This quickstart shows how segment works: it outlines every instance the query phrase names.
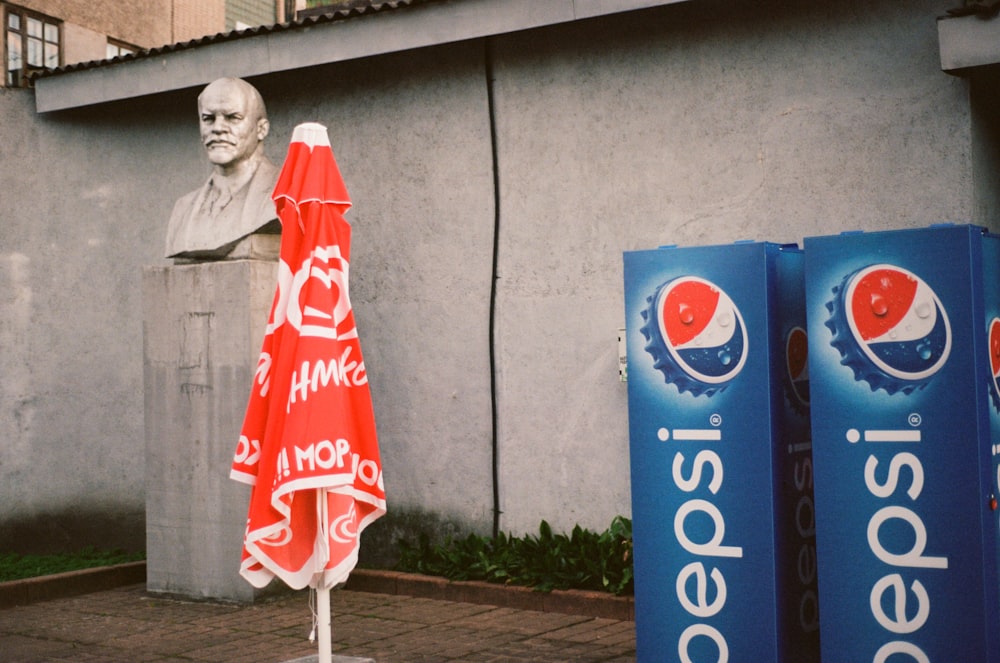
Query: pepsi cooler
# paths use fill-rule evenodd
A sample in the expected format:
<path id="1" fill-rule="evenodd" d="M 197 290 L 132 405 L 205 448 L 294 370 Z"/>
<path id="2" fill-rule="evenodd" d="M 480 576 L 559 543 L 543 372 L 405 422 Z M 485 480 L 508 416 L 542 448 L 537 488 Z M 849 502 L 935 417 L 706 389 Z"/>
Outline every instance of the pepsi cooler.
<path id="1" fill-rule="evenodd" d="M 819 660 L 816 575 L 802 251 L 793 246 L 751 242 L 720 246 L 657 249 L 624 253 L 624 270 L 637 653 L 639 662 L 764 661 L 810 663 Z"/>
<path id="2" fill-rule="evenodd" d="M 1000 406 L 996 380 L 1000 355 L 1000 239 L 972 226 L 943 225 L 920 229 L 808 238 L 805 243 L 816 516 L 823 661 L 960 662 L 1000 662 L 1000 593 L 998 589 L 996 444 Z"/>

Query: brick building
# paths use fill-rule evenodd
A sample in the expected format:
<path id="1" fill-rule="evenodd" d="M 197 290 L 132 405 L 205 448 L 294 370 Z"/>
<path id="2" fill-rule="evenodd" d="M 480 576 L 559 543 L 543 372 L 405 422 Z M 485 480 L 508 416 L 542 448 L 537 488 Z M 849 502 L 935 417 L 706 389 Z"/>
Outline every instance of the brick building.
<path id="1" fill-rule="evenodd" d="M 112 0 L 21 0 L 17 3 L 0 2 L 4 24 L 2 43 L 6 62 L 4 86 L 27 86 L 26 72 L 112 58 L 159 46 L 187 41 L 222 32 L 272 24 L 284 19 L 285 0 L 144 0 L 124 4 Z"/>

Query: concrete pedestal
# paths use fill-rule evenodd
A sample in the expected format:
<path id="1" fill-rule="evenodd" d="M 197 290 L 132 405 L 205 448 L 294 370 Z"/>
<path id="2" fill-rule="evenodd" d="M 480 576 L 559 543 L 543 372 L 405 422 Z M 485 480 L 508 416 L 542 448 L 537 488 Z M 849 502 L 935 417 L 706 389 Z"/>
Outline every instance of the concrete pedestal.
<path id="1" fill-rule="evenodd" d="M 147 268 L 143 272 L 146 493 L 147 589 L 152 592 L 195 598 L 251 602 L 261 594 L 238 575 L 250 488 L 229 479 L 229 468 L 239 436 L 276 283 L 277 263 L 259 260 L 238 260 Z"/>

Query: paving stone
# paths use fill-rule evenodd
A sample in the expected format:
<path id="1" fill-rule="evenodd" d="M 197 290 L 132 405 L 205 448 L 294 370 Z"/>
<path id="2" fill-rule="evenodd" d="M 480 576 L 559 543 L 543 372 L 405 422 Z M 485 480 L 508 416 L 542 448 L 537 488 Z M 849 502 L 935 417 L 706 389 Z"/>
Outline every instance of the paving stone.
<path id="1" fill-rule="evenodd" d="M 167 661 L 197 663 L 282 663 L 316 654 L 316 644 L 307 641 L 312 619 L 307 592 L 288 594 L 247 606 L 204 602 L 189 602 L 148 595 L 143 585 L 135 585 L 0 610 L 0 658 L 6 663 L 39 663 L 57 661 L 97 663 L 158 663 Z M 340 590 L 332 593 L 332 644 L 336 656 L 373 660 L 377 663 L 530 663 L 588 662 L 627 663 L 635 662 L 635 631 L 633 622 L 436 599 Z"/>

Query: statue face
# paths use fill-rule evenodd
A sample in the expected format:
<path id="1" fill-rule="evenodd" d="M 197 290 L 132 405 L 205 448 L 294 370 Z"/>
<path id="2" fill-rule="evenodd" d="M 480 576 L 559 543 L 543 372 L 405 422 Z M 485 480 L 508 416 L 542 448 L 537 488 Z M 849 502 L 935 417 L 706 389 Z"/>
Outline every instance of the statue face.
<path id="1" fill-rule="evenodd" d="M 213 164 L 224 167 L 234 166 L 251 156 L 267 133 L 267 120 L 262 118 L 260 110 L 247 93 L 237 84 L 224 80 L 209 85 L 199 97 L 200 135 L 210 160 Z"/>

